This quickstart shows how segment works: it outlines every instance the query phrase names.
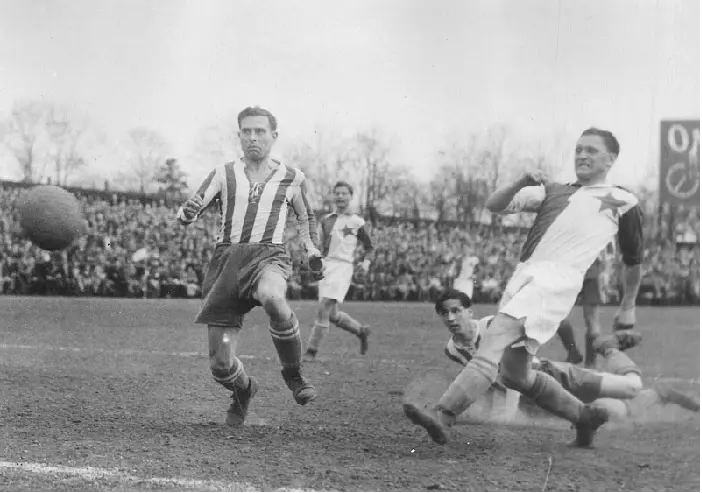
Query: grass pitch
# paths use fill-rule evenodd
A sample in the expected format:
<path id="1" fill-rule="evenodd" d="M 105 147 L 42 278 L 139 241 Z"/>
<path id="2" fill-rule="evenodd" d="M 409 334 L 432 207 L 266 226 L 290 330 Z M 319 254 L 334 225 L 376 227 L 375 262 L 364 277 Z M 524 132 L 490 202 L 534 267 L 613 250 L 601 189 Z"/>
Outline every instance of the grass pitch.
<path id="1" fill-rule="evenodd" d="M 489 424 L 456 427 L 450 444 L 442 448 L 429 442 L 422 430 L 410 425 L 401 413 L 402 394 L 408 383 L 426 371 L 453 377 L 459 369 L 442 355 L 447 335 L 429 304 L 347 303 L 343 309 L 374 328 L 369 355 L 359 356 L 357 339 L 332 327 L 316 363 L 304 369 L 319 391 L 319 399 L 306 407 L 296 405 L 284 384 L 263 313 L 259 308 L 248 317 L 238 351 L 249 373 L 259 379 L 261 390 L 251 405 L 249 425 L 237 430 L 222 425 L 229 395 L 210 378 L 205 328 L 192 324 L 199 302 L 178 300 L 136 300 L 0 297 L 0 490 L 106 491 L 111 490 L 405 490 L 542 490 L 574 491 L 583 490 L 643 490 L 700 491 L 700 416 L 672 408 L 652 409 L 646 419 L 624 425 L 607 424 L 597 436 L 594 450 L 580 450 L 567 447 L 575 433 L 559 420 L 510 426 Z M 700 308 L 641 308 L 637 312 L 643 343 L 630 354 L 643 367 L 646 384 L 658 378 L 699 396 Z M 306 341 L 316 307 L 309 302 L 293 302 Z M 556 340 L 543 349 L 546 356 L 562 359 L 564 352 Z M 495 306 L 477 306 L 479 317 L 494 312 Z M 603 310 L 603 326 L 611 322 L 613 309 Z M 583 339 L 581 317 L 577 308 L 573 318 Z"/>

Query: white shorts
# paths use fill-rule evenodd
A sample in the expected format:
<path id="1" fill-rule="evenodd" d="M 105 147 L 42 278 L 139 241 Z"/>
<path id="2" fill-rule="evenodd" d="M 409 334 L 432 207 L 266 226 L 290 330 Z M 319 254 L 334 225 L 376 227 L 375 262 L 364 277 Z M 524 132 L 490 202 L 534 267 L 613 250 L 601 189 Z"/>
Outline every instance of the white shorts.
<path id="1" fill-rule="evenodd" d="M 519 263 L 506 287 L 498 311 L 517 319 L 525 318 L 524 329 L 527 340 L 522 344 L 530 353 L 535 354 L 538 348 L 554 336 L 561 321 L 567 318 L 575 303 L 582 286 L 584 274 L 570 267 L 547 262 L 537 262 L 533 263 Z"/>
<path id="2" fill-rule="evenodd" d="M 466 294 L 472 299 L 474 290 L 474 281 L 471 279 L 466 279 L 456 278 L 453 284 L 453 288 Z"/>
<path id="3" fill-rule="evenodd" d="M 350 286 L 354 271 L 354 267 L 352 263 L 347 262 L 330 259 L 331 260 L 325 260 L 323 273 L 324 275 L 323 279 L 319 281 L 318 288 L 318 293 L 319 299 L 325 298 L 335 300 L 338 302 L 343 302 Z"/>

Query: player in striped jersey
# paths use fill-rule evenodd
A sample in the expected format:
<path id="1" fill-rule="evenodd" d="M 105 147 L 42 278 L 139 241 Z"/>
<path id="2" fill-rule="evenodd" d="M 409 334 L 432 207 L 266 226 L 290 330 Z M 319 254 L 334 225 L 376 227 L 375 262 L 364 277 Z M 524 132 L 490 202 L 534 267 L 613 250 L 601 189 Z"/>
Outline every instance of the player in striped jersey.
<path id="1" fill-rule="evenodd" d="M 581 446 L 590 446 L 596 432 L 609 418 L 606 408 L 585 403 L 567 391 L 551 376 L 532 369 L 531 361 L 538 348 L 554 336 L 560 323 L 570 312 L 581 289 L 585 272 L 603 248 L 617 235 L 625 267 L 624 291 L 620 308 L 615 318 L 615 324 L 633 325 L 635 321 L 635 301 L 641 279 L 641 264 L 643 255 L 642 213 L 636 197 L 629 191 L 607 183 L 607 176 L 619 153 L 619 142 L 610 132 L 592 128 L 582 133 L 576 144 L 574 168 L 578 180 L 574 183 L 548 183 L 540 173 L 527 171 L 517 180 L 496 190 L 487 200 L 486 207 L 493 213 L 537 212 L 523 248 L 519 264 L 507 285 L 489 335 L 481 341 L 480 349 L 446 391 L 433 409 L 405 408 L 406 416 L 414 423 L 425 428 L 433 440 L 443 444 L 449 440 L 449 427 L 455 422 L 455 418 L 487 391 L 500 373 L 505 385 L 522 393 L 547 411 L 572 423 L 576 430 L 576 443 Z"/>
<path id="2" fill-rule="evenodd" d="M 652 388 L 643 389 L 640 369 L 623 351 L 637 345 L 641 338 L 639 334 L 630 330 L 621 330 L 612 335 L 600 336 L 594 344 L 595 350 L 604 357 L 603 371 L 597 371 L 576 366 L 567 362 L 559 362 L 535 357 L 532 363 L 533 368 L 551 376 L 569 392 L 586 402 L 597 401 L 599 405 L 606 406 L 612 418 L 620 420 L 640 417 L 653 405 L 675 404 L 690 411 L 699 412 L 699 400 L 693 396 L 685 394 L 664 383 L 655 384 Z M 462 291 L 448 290 L 436 301 L 435 310 L 451 334 L 443 352 L 448 358 L 464 367 L 474 358 L 482 338 L 489 330 L 494 316 L 488 316 L 478 320 L 474 320 L 470 299 Z M 490 420 L 509 421 L 515 417 L 518 406 L 528 412 L 534 408 L 533 404 L 513 390 L 507 388 L 498 379 L 474 411 L 472 405 L 461 418 L 466 421 L 473 422 Z"/>
<path id="3" fill-rule="evenodd" d="M 321 221 L 321 240 L 324 258 L 324 277 L 319 284 L 319 305 L 316 320 L 310 335 L 304 361 L 310 362 L 314 360 L 324 337 L 329 330 L 329 322 L 333 323 L 338 327 L 356 336 L 360 341 L 360 353 L 365 354 L 368 348 L 369 327 L 363 325 L 344 312 L 339 310 L 337 305 L 343 302 L 349 288 L 353 276 L 356 247 L 359 241 L 363 244 L 365 256 L 372 252 L 372 242 L 364 227 L 366 221 L 358 215 L 348 211 L 353 194 L 353 187 L 345 181 L 338 181 L 334 187 L 336 211 L 323 217 Z M 368 271 L 370 261 L 366 258 L 361 265 L 364 271 Z"/>
<path id="4" fill-rule="evenodd" d="M 278 136 L 276 118 L 268 111 L 258 107 L 248 107 L 238 114 L 239 137 L 244 155 L 242 159 L 216 168 L 207 177 L 194 195 L 178 210 L 177 217 L 184 224 L 192 223 L 211 204 L 218 203 L 222 219 L 216 247 L 203 281 L 201 309 L 194 322 L 208 325 L 210 366 L 214 380 L 232 392 L 232 402 L 227 413 L 226 423 L 235 426 L 243 424 L 251 400 L 258 391 L 257 381 L 246 374 L 243 364 L 236 356 L 237 344 L 245 315 L 256 306 L 262 306 L 270 320 L 270 332 L 282 366 L 282 375 L 296 402 L 302 406 L 316 398 L 315 388 L 301 375 L 301 342 L 298 322 L 285 297 L 288 277 L 291 273 L 291 262 L 284 245 L 288 206 L 292 207 L 299 222 L 299 231 L 313 271 L 321 271 L 321 253 L 316 245 L 315 215 L 308 202 L 306 177 L 301 171 L 270 158 L 270 151 Z"/>

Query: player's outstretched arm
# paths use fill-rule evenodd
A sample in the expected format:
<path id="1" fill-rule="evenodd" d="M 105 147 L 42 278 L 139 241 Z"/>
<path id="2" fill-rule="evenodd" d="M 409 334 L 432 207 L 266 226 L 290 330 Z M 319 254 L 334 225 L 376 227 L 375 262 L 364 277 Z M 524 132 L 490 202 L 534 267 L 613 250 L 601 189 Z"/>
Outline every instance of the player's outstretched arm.
<path id="1" fill-rule="evenodd" d="M 614 319 L 615 328 L 625 329 L 633 327 L 635 323 L 635 306 L 642 276 L 642 263 L 644 254 L 643 241 L 643 213 L 637 204 L 627 212 L 621 216 L 619 223 L 618 240 L 624 265 L 623 276 L 624 291 L 619 310 Z"/>
<path id="2" fill-rule="evenodd" d="M 486 202 L 486 207 L 490 212 L 508 214 L 520 212 L 537 212 L 545 196 L 542 185 L 546 183 L 546 179 L 544 175 L 539 172 L 526 172 L 524 175 L 515 181 L 499 188 L 489 196 Z"/>
<path id="3" fill-rule="evenodd" d="M 178 210 L 176 216 L 183 226 L 189 224 L 196 220 L 199 216 L 215 198 L 221 192 L 221 180 L 219 171 L 216 169 L 211 171 L 202 183 L 194 195 L 187 200 Z"/>
<path id="4" fill-rule="evenodd" d="M 292 206 L 297 218 L 299 225 L 299 236 L 307 251 L 309 257 L 321 257 L 321 253 L 317 246 L 318 242 L 316 219 L 308 197 L 308 187 L 306 178 L 303 178 L 299 188 L 299 192 L 293 195 Z"/>

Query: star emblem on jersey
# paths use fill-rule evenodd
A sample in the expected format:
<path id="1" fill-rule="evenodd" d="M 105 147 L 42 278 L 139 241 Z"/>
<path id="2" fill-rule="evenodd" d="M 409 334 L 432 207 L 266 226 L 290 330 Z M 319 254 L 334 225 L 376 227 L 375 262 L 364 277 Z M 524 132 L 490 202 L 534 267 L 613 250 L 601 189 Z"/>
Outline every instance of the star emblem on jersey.
<path id="1" fill-rule="evenodd" d="M 352 228 L 348 226 L 344 226 L 342 229 L 342 235 L 345 239 L 346 236 L 354 236 L 355 234 L 355 230 Z"/>
<path id="2" fill-rule="evenodd" d="M 596 199 L 601 201 L 599 212 L 610 210 L 615 218 L 618 214 L 618 209 L 623 206 L 627 205 L 627 201 L 616 199 L 611 192 L 604 196 L 595 197 Z"/>

